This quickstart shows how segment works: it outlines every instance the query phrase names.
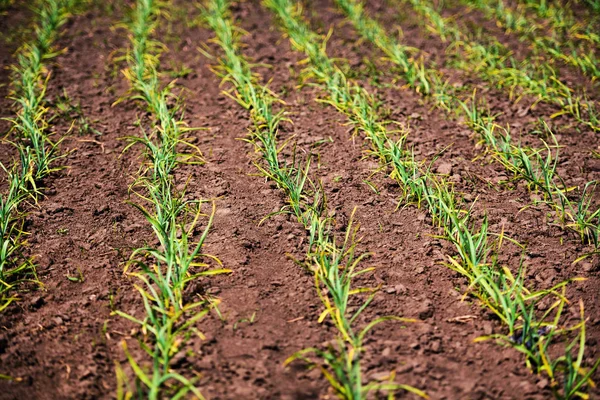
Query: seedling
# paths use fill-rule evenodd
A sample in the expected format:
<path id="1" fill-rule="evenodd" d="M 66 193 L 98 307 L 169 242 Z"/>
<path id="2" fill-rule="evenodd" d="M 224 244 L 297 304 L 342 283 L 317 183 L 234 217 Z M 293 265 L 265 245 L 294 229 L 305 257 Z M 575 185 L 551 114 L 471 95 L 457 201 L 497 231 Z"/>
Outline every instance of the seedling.
<path id="1" fill-rule="evenodd" d="M 233 328 L 232 326 L 233 331 L 236 331 L 237 330 L 239 325 L 243 323 L 247 323 L 250 325 L 254 324 L 256 316 L 256 312 L 253 312 L 251 316 L 248 318 L 244 318 L 240 319 L 234 323 Z"/>
<path id="2" fill-rule="evenodd" d="M 81 267 L 77 267 L 77 275 L 73 276 L 68 274 L 66 275 L 65 275 L 69 281 L 79 283 L 83 283 L 85 280 L 83 273 L 80 268 Z"/>

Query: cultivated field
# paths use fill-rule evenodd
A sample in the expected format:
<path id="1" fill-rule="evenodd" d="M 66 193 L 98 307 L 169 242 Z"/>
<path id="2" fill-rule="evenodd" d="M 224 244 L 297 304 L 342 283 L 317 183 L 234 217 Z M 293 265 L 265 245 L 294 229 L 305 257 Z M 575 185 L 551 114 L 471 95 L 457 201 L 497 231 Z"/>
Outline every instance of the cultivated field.
<path id="1" fill-rule="evenodd" d="M 205 0 L 31 0 L 0 0 L 0 298 L 0 399 L 418 399 L 582 399 L 599 397 L 600 283 L 600 4 L 598 0 Z"/>

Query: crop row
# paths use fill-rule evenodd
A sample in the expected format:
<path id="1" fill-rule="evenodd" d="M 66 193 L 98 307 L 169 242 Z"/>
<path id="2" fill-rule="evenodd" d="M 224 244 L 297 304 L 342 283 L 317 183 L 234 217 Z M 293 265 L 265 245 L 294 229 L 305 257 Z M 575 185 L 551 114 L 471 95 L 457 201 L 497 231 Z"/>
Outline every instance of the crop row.
<path id="1" fill-rule="evenodd" d="M 279 124 L 285 117 L 285 110 L 273 111 L 273 105 L 281 104 L 270 88 L 259 84 L 248 63 L 239 52 L 239 30 L 234 27 L 229 14 L 227 0 L 212 0 L 205 12 L 207 22 L 216 35 L 215 42 L 219 44 L 224 54 L 216 71 L 221 78 L 232 85 L 232 91 L 229 95 L 250 112 L 253 128 L 248 141 L 254 145 L 262 159 L 255 164 L 262 175 L 275 183 L 285 194 L 289 204 L 278 213 L 292 213 L 305 229 L 309 239 L 305 259 L 301 265 L 314 276 L 316 293 L 325 308 L 319 317 L 319 323 L 329 318 L 337 330 L 336 344 L 325 348 L 310 348 L 302 350 L 290 357 L 287 362 L 299 359 L 307 361 L 311 366 L 320 368 L 338 396 L 347 399 L 365 399 L 369 392 L 383 390 L 392 392 L 403 389 L 425 397 L 423 392 L 415 388 L 393 382 L 380 383 L 376 382 L 363 383 L 361 364 L 364 337 L 373 327 L 385 321 L 392 320 L 407 322 L 408 320 L 392 316 L 378 318 L 361 327 L 357 327 L 357 319 L 372 301 L 376 291 L 372 288 L 355 287 L 354 281 L 358 275 L 369 273 L 373 269 L 363 267 L 363 260 L 369 255 L 357 253 L 356 229 L 351 218 L 341 245 L 332 232 L 332 222 L 327 212 L 325 195 L 320 184 L 313 182 L 310 177 L 310 159 L 304 160 L 294 157 L 292 161 L 285 161 L 280 158 L 282 148 L 277 139 Z M 350 311 L 351 305 L 359 301 L 355 312 Z M 362 300 L 354 299 L 362 295 Z"/>
<path id="2" fill-rule="evenodd" d="M 198 277 L 230 272 L 226 269 L 212 268 L 202 260 L 208 259 L 220 264 L 217 258 L 202 254 L 203 245 L 211 227 L 215 210 L 214 201 L 209 215 L 204 214 L 201 207 L 207 202 L 200 199 L 186 199 L 185 191 L 177 192 L 174 172 L 182 164 L 202 164 L 201 152 L 183 136 L 193 129 L 186 127 L 181 119 L 180 102 L 171 91 L 174 82 L 161 86 L 158 70 L 161 50 L 164 46 L 152 37 L 166 9 L 163 3 L 152 0 L 137 0 L 132 11 L 131 20 L 124 26 L 129 30 L 130 48 L 125 57 L 127 64 L 124 74 L 131 86 L 129 99 L 138 100 L 151 114 L 150 127 L 139 136 L 127 137 L 129 143 L 125 150 L 139 144 L 143 149 L 146 161 L 140 168 L 139 175 L 131 187 L 139 201 L 132 203 L 146 219 L 158 240 L 158 246 L 146 246 L 135 249 L 126 265 L 126 272 L 139 280 L 140 285 L 135 285 L 143 301 L 146 316 L 142 318 L 119 311 L 115 313 L 139 325 L 143 334 L 138 338 L 140 347 L 153 360 L 148 370 L 130 354 L 125 341 L 123 346 L 137 382 L 130 383 L 120 366 L 117 367 L 119 398 L 146 396 L 151 399 L 180 398 L 191 392 L 199 398 L 203 397 L 194 382 L 171 369 L 171 360 L 180 352 L 185 351 L 185 341 L 193 334 L 201 334 L 194 325 L 218 304 L 218 300 L 210 297 L 187 299 L 184 295 L 186 285 Z M 194 232 L 204 220 L 204 227 L 199 238 L 194 238 Z"/>
<path id="3" fill-rule="evenodd" d="M 15 133 L 15 139 L 11 143 L 18 153 L 18 160 L 13 166 L 6 166 L 0 163 L 0 167 L 7 173 L 8 188 L 6 195 L 0 195 L 0 312 L 17 298 L 13 290 L 26 281 L 41 285 L 37 278 L 34 261 L 24 250 L 26 235 L 24 231 L 24 218 L 27 204 L 35 204 L 40 196 L 42 180 L 58 168 L 55 164 L 62 156 L 57 149 L 62 139 L 53 142 L 48 131 L 48 123 L 46 103 L 46 89 L 50 75 L 46 63 L 58 54 L 54 45 L 61 28 L 69 18 L 73 2 L 68 0 L 51 0 L 40 6 L 36 11 L 36 22 L 33 39 L 22 46 L 17 55 L 17 62 L 13 67 L 13 85 L 10 97 L 15 102 L 16 116 L 8 120 L 12 125 L 11 131 Z"/>

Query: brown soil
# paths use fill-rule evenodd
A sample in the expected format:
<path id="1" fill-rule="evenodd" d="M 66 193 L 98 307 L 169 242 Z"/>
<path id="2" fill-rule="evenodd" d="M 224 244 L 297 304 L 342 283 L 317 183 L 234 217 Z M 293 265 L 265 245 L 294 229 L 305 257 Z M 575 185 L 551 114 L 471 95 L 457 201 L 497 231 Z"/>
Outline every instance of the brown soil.
<path id="1" fill-rule="evenodd" d="M 65 89 L 98 134 L 73 130 L 62 148 L 73 150 L 65 160 L 66 169 L 46 179 L 46 197 L 28 216 L 30 252 L 36 256 L 43 289 L 26 291 L 0 318 L 0 373 L 21 378 L 20 382 L 0 380 L 0 399 L 92 399 L 116 397 L 115 362 L 126 365 L 121 340 L 135 347 L 136 327 L 111 313 L 115 308 L 139 316 L 143 311 L 132 281 L 123 274 L 123 265 L 134 247 L 154 240 L 143 217 L 125 202 L 130 199 L 129 188 L 141 160 L 138 150 L 121 153 L 127 142 L 119 139 L 140 132 L 134 121 L 147 118 L 140 106 L 130 101 L 112 105 L 128 89 L 113 55 L 127 46 L 127 35 L 110 27 L 123 18 L 124 7 L 118 6 L 110 13 L 96 8 L 75 17 L 67 26 L 59 47 L 69 48 L 53 64 L 48 96 L 55 102 Z M 282 95 L 294 123 L 283 126 L 282 138 L 294 137 L 300 149 L 320 155 L 314 173 L 322 180 L 340 232 L 356 206 L 362 241 L 359 249 L 374 253 L 368 262 L 378 269 L 360 285 L 383 287 L 364 316 L 365 321 L 388 314 L 418 319 L 416 324 L 383 324 L 369 336 L 364 364 L 365 376 L 377 379 L 396 369 L 398 381 L 424 389 L 433 399 L 544 399 L 550 397 L 547 380 L 529 373 L 520 354 L 492 343 L 473 343 L 474 338 L 504 329 L 473 300 L 460 302 L 466 281 L 442 265 L 455 250 L 447 243 L 436 238 L 428 216 L 413 207 L 397 209 L 399 188 L 381 174 L 373 174 L 379 165 L 364 158 L 367 145 L 348 131 L 344 117 L 314 100 L 322 94 L 313 86 L 296 89 L 297 81 L 290 73 L 304 57 L 291 49 L 270 15 L 256 2 L 241 2 L 232 11 L 246 31 L 244 52 L 256 62 L 272 65 L 260 71 Z M 209 69 L 211 62 L 195 49 L 213 36 L 207 29 L 174 23 L 160 33 L 170 49 L 163 57 L 163 66 L 186 65 L 192 72 L 180 80 L 189 126 L 210 128 L 194 133 L 208 163 L 179 170 L 177 179 L 191 178 L 188 195 L 217 201 L 215 224 L 208 237 L 207 252 L 218 257 L 233 273 L 201 281 L 196 289 L 219 296 L 221 318 L 215 313 L 198 324 L 207 340 L 193 339 L 187 344 L 194 354 L 178 358 L 175 368 L 200 375 L 198 387 L 210 399 L 299 399 L 332 398 L 324 379 L 298 362 L 284 368 L 283 363 L 294 351 L 331 341 L 335 333 L 331 327 L 317 322 L 321 309 L 311 277 L 290 259 L 303 257 L 306 235 L 294 220 L 280 215 L 258 224 L 264 217 L 285 204 L 279 191 L 255 173 L 253 147 L 242 140 L 250 127 L 247 113 L 221 93 L 220 81 Z M 572 285 L 568 292 L 575 310 L 579 298 L 583 299 L 588 317 L 588 362 L 597 358 L 600 335 L 598 259 L 572 265 L 572 261 L 587 250 L 574 236 L 546 223 L 546 210 L 535 207 L 519 212 L 532 198 L 521 184 L 497 184 L 507 178 L 502 168 L 484 158 L 472 161 L 480 152 L 466 128 L 400 87 L 372 87 L 396 120 L 411 124 L 410 140 L 419 157 L 430 159 L 447 146 L 435 166 L 448 169 L 457 189 L 476 200 L 476 213 L 488 212 L 494 233 L 504 228 L 507 235 L 527 245 L 528 282 L 541 289 L 568 277 L 583 276 L 589 280 Z M 338 26 L 342 19 L 329 1 L 314 0 L 312 9 L 324 28 L 337 26 L 328 48 L 332 56 L 349 58 L 352 67 L 360 68 L 365 57 L 376 60 L 380 55 L 366 43 L 360 43 L 349 25 Z M 572 183 L 600 178 L 600 164 L 590 157 L 590 148 L 597 146 L 593 132 L 561 131 L 561 173 Z M 553 109 L 539 107 L 518 122 L 513 117 L 519 109 L 499 92 L 492 109 L 503 111 L 517 130 Z M 414 27 L 404 29 L 408 44 L 433 51 L 441 45 Z M 522 252 L 508 244 L 501 254 L 507 265 L 517 268 Z M 10 12 L 0 30 L 3 34 L 22 23 L 19 14 Z M 55 118 L 52 129 L 60 136 L 71 126 L 68 118 Z M 8 66 L 14 46 L 1 46 L 0 62 Z M 198 16 L 191 6 L 179 5 L 172 15 Z M 10 104 L 2 87 L 1 116 L 10 116 Z M 80 274 L 85 282 L 72 282 L 66 277 Z M 377 195 L 364 181 L 368 180 L 380 191 Z M 4 70 L 0 83 L 9 82 Z M 219 54 L 216 46 L 209 44 L 212 53 Z M 398 23 L 384 17 L 386 24 Z"/>

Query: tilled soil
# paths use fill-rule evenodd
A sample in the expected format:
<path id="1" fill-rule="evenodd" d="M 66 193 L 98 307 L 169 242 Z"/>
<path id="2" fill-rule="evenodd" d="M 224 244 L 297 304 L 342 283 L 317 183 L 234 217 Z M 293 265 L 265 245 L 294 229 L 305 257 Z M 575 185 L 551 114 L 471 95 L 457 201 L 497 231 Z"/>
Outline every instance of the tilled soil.
<path id="1" fill-rule="evenodd" d="M 115 398 L 115 363 L 126 365 L 122 341 L 135 348 L 137 327 L 110 312 L 117 309 L 137 316 L 144 312 L 132 281 L 122 271 L 132 249 L 154 239 L 144 219 L 127 201 L 136 199 L 129 189 L 142 160 L 137 148 L 123 153 L 126 136 L 139 134 L 136 119 L 148 120 L 140 105 L 128 100 L 112 104 L 128 90 L 117 58 L 128 43 L 124 31 L 110 28 L 123 18 L 124 7 L 116 6 L 111 14 L 96 8 L 77 16 L 67 25 L 59 46 L 69 49 L 53 64 L 48 96 L 54 102 L 66 91 L 98 134 L 74 129 L 62 146 L 67 153 L 64 169 L 44 181 L 46 198 L 30 211 L 27 225 L 31 254 L 36 256 L 42 289 L 26 291 L 0 318 L 0 373 L 22 378 L 18 381 L 0 380 L 0 398 L 71 399 Z M 323 182 L 337 230 L 342 235 L 356 206 L 355 223 L 360 224 L 360 251 L 373 253 L 367 262 L 378 269 L 360 281 L 360 286 L 381 286 L 381 290 L 362 318 L 362 323 L 387 314 L 417 319 L 415 323 L 386 323 L 373 330 L 365 346 L 364 369 L 367 378 L 383 380 L 394 369 L 397 381 L 423 389 L 434 399 L 482 398 L 550 398 L 548 381 L 529 373 L 519 353 L 489 342 L 472 343 L 478 336 L 504 331 L 472 298 L 461 301 L 466 282 L 443 265 L 454 251 L 450 244 L 436 238 L 429 216 L 412 206 L 398 208 L 399 188 L 379 172 L 377 163 L 365 157 L 366 144 L 345 125 L 345 119 L 333 109 L 314 100 L 323 94 L 312 86 L 296 87 L 302 55 L 292 51 L 270 14 L 256 2 L 234 4 L 233 15 L 246 32 L 244 53 L 257 63 L 272 65 L 259 71 L 281 97 L 293 123 L 282 126 L 282 140 L 292 137 L 300 150 L 314 155 L 314 176 Z M 201 281 L 191 289 L 220 297 L 219 310 L 197 324 L 207 339 L 193 338 L 187 346 L 194 351 L 176 359 L 175 368 L 199 378 L 198 385 L 208 399 L 298 399 L 331 398 L 327 384 L 318 370 L 309 370 L 301 363 L 283 364 L 296 350 L 325 344 L 335 338 L 333 327 L 317 321 L 321 308 L 311 276 L 292 260 L 302 258 L 306 245 L 305 233 L 294 219 L 283 214 L 263 221 L 264 217 L 286 204 L 279 190 L 256 174 L 254 147 L 242 140 L 250 127 L 248 113 L 221 92 L 224 88 L 210 68 L 213 62 L 196 50 L 205 43 L 215 56 L 219 48 L 209 43 L 212 33 L 203 27 L 174 24 L 160 34 L 171 50 L 162 56 L 163 66 L 183 65 L 193 71 L 177 81 L 186 105 L 186 120 L 190 126 L 208 128 L 193 133 L 207 164 L 179 169 L 176 180 L 188 183 L 187 196 L 215 200 L 217 211 L 205 250 L 234 272 Z M 589 280 L 571 285 L 569 292 L 575 312 L 579 298 L 583 299 L 588 317 L 588 362 L 598 357 L 599 326 L 597 259 L 570 264 L 587 249 L 576 238 L 547 223 L 546 210 L 533 207 L 518 211 L 532 201 L 523 185 L 498 185 L 507 178 L 502 168 L 481 158 L 468 129 L 435 109 L 406 88 L 372 88 L 391 111 L 391 118 L 411 125 L 410 141 L 419 157 L 431 159 L 445 148 L 435 166 L 448 173 L 459 191 L 468 193 L 478 215 L 487 210 L 494 233 L 502 231 L 527 246 L 528 282 L 542 289 L 569 277 L 582 276 Z M 357 67 L 364 57 L 380 57 L 367 43 L 355 45 L 357 37 L 328 1 L 313 1 L 324 30 L 337 26 L 328 46 L 332 56 L 349 58 Z M 559 138 L 565 176 L 575 182 L 598 178 L 600 168 L 587 165 L 593 133 L 564 131 Z M 523 253 L 508 243 L 502 251 L 502 260 L 515 269 Z M 435 39 L 415 31 L 404 36 L 424 48 L 435 49 Z M 182 1 L 171 14 L 193 20 L 199 13 Z M 55 118 L 52 129 L 60 136 L 70 128 L 68 118 Z M 493 109 L 517 112 L 507 97 L 498 96 Z M 3 33 L 23 22 L 11 12 L 0 29 Z M 12 48 L 6 45 L 0 53 L 3 65 L 10 64 Z M 10 100 L 1 99 L 3 116 L 10 116 Z M 5 71 L 1 83 L 9 82 Z"/>

